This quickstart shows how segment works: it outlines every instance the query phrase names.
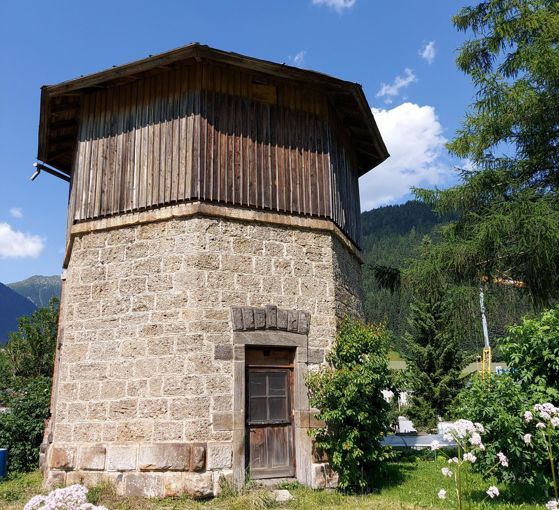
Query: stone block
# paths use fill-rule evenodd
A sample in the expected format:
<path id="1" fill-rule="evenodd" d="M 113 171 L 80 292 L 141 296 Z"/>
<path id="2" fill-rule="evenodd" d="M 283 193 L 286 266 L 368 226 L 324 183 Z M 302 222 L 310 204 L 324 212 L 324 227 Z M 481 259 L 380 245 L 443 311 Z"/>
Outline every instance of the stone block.
<path id="1" fill-rule="evenodd" d="M 243 307 L 242 309 L 243 325 L 243 329 L 245 330 L 249 330 L 254 329 L 255 324 L 254 321 L 254 313 L 252 308 L 247 307 Z"/>
<path id="2" fill-rule="evenodd" d="M 56 471 L 48 470 L 46 478 L 44 482 L 45 487 L 50 489 L 64 486 L 66 482 L 66 477 L 67 473 L 64 471 Z"/>
<path id="3" fill-rule="evenodd" d="M 315 364 L 320 364 L 324 362 L 324 350 L 322 349 L 308 349 L 308 357 L 307 359 L 308 363 Z"/>
<path id="4" fill-rule="evenodd" d="M 163 474 L 157 473 L 128 473 L 125 475 L 124 488 L 125 494 L 128 496 L 141 497 L 163 497 L 165 492 L 164 489 L 164 478 Z"/>
<path id="5" fill-rule="evenodd" d="M 312 463 L 311 466 L 311 488 L 315 489 L 319 489 L 336 488 L 338 484 L 338 474 L 330 468 L 329 464 L 325 463 Z"/>
<path id="6" fill-rule="evenodd" d="M 232 447 L 231 443 L 209 443 L 208 446 L 207 470 L 226 469 L 231 468 L 232 462 Z"/>
<path id="7" fill-rule="evenodd" d="M 214 350 L 214 360 L 224 360 L 228 361 L 233 359 L 233 346 L 228 344 L 218 344 L 220 345 L 215 345 Z"/>
<path id="8" fill-rule="evenodd" d="M 215 497 L 218 497 L 225 490 L 232 488 L 234 483 L 233 474 L 233 470 L 224 470 L 220 471 L 213 471 L 213 492 Z"/>
<path id="9" fill-rule="evenodd" d="M 190 458 L 191 448 L 189 444 L 179 443 L 159 443 L 161 444 L 145 445 L 140 446 L 138 461 L 138 469 L 142 471 L 188 471 L 190 464 Z"/>
<path id="10" fill-rule="evenodd" d="M 310 322 L 310 314 L 307 312 L 301 311 L 299 312 L 298 321 L 298 333 L 303 334 L 308 334 L 309 330 Z"/>
<path id="11" fill-rule="evenodd" d="M 106 454 L 106 448 L 103 446 L 94 446 L 92 447 L 84 447 L 80 448 L 78 469 L 84 470 L 99 471 L 103 470 L 105 466 Z"/>
<path id="12" fill-rule="evenodd" d="M 298 325 L 299 313 L 295 310 L 289 310 L 287 314 L 287 331 L 292 332 L 298 332 Z"/>
<path id="13" fill-rule="evenodd" d="M 75 460 L 76 452 L 75 448 L 69 447 L 55 447 L 53 446 L 51 450 L 49 468 L 56 470 L 70 470 L 74 469 L 75 465 Z"/>
<path id="14" fill-rule="evenodd" d="M 283 330 L 287 330 L 288 320 L 288 310 L 278 309 L 277 312 L 277 329 Z"/>
<path id="15" fill-rule="evenodd" d="M 243 320 L 242 309 L 238 307 L 232 307 L 231 310 L 231 318 L 233 326 L 233 331 L 238 331 L 243 329 Z"/>
<path id="16" fill-rule="evenodd" d="M 167 497 L 175 497 L 187 494 L 192 498 L 197 499 L 204 499 L 214 495 L 213 484 L 213 476 L 211 471 L 204 473 L 166 473 L 164 476 L 164 495 Z"/>
<path id="17" fill-rule="evenodd" d="M 130 471 L 136 469 L 137 461 L 137 453 L 138 449 L 137 446 L 116 446 L 108 446 L 106 469 L 108 471 Z"/>
<path id="18" fill-rule="evenodd" d="M 198 443 L 194 443 L 191 448 L 190 467 L 190 471 L 199 472 L 204 471 L 206 462 L 206 444 Z"/>
<path id="19" fill-rule="evenodd" d="M 264 329 L 266 326 L 266 313 L 265 309 L 261 308 L 255 308 L 253 309 L 254 317 L 254 325 L 255 329 Z"/>
<path id="20" fill-rule="evenodd" d="M 265 309 L 266 311 L 266 328 L 269 329 L 276 329 L 277 325 L 277 313 L 278 311 L 277 306 L 273 305 L 266 305 Z"/>
<path id="21" fill-rule="evenodd" d="M 233 422 L 231 413 L 212 413 L 212 425 L 214 431 L 228 431 L 232 430 Z"/>

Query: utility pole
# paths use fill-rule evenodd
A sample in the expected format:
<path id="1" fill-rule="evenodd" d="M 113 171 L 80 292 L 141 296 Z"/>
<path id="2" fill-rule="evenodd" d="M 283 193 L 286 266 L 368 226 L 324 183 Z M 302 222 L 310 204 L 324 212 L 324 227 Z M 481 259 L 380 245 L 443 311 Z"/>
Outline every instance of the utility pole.
<path id="1" fill-rule="evenodd" d="M 484 299 L 484 290 L 483 286 L 480 286 L 480 305 L 484 343 L 482 358 L 481 374 L 483 378 L 491 373 L 491 349 L 489 341 L 489 337 Z"/>

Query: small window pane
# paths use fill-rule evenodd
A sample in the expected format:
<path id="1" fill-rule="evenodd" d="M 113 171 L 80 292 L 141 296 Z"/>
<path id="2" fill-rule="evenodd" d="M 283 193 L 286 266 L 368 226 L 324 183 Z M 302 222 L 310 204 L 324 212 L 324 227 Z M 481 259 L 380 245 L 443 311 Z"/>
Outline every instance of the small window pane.
<path id="1" fill-rule="evenodd" d="M 249 396 L 266 396 L 266 374 L 257 372 L 251 372 L 249 375 Z"/>
<path id="2" fill-rule="evenodd" d="M 267 401 L 266 397 L 251 397 L 249 405 L 249 422 L 263 422 L 267 420 Z"/>
<path id="3" fill-rule="evenodd" d="M 287 399 L 285 398 L 270 397 L 268 400 L 270 420 L 276 421 L 277 420 L 288 420 Z"/>
<path id="4" fill-rule="evenodd" d="M 271 373 L 268 380 L 269 388 L 268 394 L 271 396 L 286 396 L 287 392 L 287 373 Z"/>

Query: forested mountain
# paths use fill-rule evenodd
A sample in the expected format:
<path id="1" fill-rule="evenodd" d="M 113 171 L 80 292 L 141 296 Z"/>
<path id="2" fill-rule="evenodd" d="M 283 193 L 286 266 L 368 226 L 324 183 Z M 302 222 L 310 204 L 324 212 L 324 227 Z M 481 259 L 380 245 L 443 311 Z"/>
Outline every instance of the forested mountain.
<path id="1" fill-rule="evenodd" d="M 15 331 L 18 327 L 17 318 L 26 315 L 30 315 L 35 311 L 36 307 L 30 300 L 22 296 L 0 282 L 0 345 L 7 343 L 9 333 Z"/>
<path id="2" fill-rule="evenodd" d="M 60 298 L 61 284 L 60 275 L 46 276 L 35 275 L 21 281 L 7 284 L 8 287 L 30 300 L 38 307 L 46 307 L 53 296 Z"/>
<path id="3" fill-rule="evenodd" d="M 362 213 L 364 269 L 365 311 L 367 320 L 373 322 L 385 321 L 392 333 L 393 347 L 400 352 L 406 352 L 406 343 L 404 337 L 407 324 L 410 300 L 410 291 L 405 287 L 399 292 L 392 293 L 385 289 L 380 289 L 372 271 L 376 264 L 400 269 L 406 266 L 406 261 L 420 255 L 423 241 L 427 234 L 434 242 L 440 237 L 439 229 L 448 219 L 441 219 L 434 214 L 428 206 L 413 200 L 401 205 L 383 207 Z M 493 345 L 498 345 L 498 339 L 506 334 L 506 326 L 518 321 L 522 315 L 533 312 L 528 298 L 516 289 L 488 286 L 485 295 L 490 337 Z M 479 287 L 458 287 L 454 290 L 463 304 L 461 308 L 462 316 L 457 318 L 457 325 L 463 333 L 462 348 L 471 353 L 480 352 L 483 344 L 479 303 Z"/>

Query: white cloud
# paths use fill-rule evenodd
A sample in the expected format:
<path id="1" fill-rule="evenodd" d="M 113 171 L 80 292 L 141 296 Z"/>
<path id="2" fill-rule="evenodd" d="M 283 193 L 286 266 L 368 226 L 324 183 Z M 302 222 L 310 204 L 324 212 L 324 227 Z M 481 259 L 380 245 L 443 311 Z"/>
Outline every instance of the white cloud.
<path id="1" fill-rule="evenodd" d="M 294 57 L 289 57 L 294 66 L 299 67 L 303 67 L 305 64 L 306 50 L 301 50 L 301 51 L 297 53 Z"/>
<path id="2" fill-rule="evenodd" d="M 343 11 L 345 9 L 349 9 L 353 7 L 357 0 L 312 0 L 312 3 L 316 5 L 324 5 L 333 9 L 339 12 Z"/>
<path id="3" fill-rule="evenodd" d="M 14 207 L 15 208 L 11 208 L 9 211 L 12 217 L 19 219 L 23 218 L 23 213 L 22 208 Z"/>
<path id="4" fill-rule="evenodd" d="M 430 64 L 432 64 L 436 56 L 435 41 L 431 41 L 427 43 L 419 50 L 418 54 L 425 60 Z"/>
<path id="5" fill-rule="evenodd" d="M 9 224 L 5 223 L 0 223 L 0 258 L 19 258 L 30 257 L 35 258 L 40 254 L 44 247 L 44 241 L 41 237 L 19 231 L 13 230 Z"/>
<path id="6" fill-rule="evenodd" d="M 396 96 L 400 94 L 400 90 L 408 86 L 412 83 L 418 81 L 412 70 L 407 67 L 404 71 L 404 76 L 396 76 L 392 84 L 388 84 L 382 83 L 381 87 L 377 93 L 377 97 L 392 96 Z M 389 98 L 387 98 L 388 102 L 390 102 Z"/>
<path id="7" fill-rule="evenodd" d="M 436 115 L 434 107 L 426 105 L 422 106 L 407 102 L 390 109 L 372 109 L 383 139 L 391 156 L 387 160 L 360 179 L 360 190 L 362 211 L 402 200 L 413 186 L 420 187 L 444 186 L 449 184 L 455 176 L 451 165 L 445 159 L 446 153 L 444 147 L 446 140 L 443 135 L 443 128 Z"/>

